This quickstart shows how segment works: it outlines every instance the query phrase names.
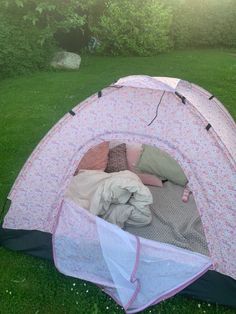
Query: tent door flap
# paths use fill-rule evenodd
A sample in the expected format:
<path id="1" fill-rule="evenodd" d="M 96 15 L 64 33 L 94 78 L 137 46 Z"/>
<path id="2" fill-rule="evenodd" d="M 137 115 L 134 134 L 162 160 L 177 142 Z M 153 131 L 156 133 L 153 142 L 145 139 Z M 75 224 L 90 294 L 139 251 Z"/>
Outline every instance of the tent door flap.
<path id="1" fill-rule="evenodd" d="M 65 199 L 62 204 L 60 214 L 53 235 L 53 244 L 54 262 L 59 271 L 70 276 L 93 282 L 103 287 L 105 292 L 112 296 L 117 303 L 124 307 L 127 313 L 135 313 L 172 296 L 182 290 L 201 276 L 210 268 L 212 263 L 207 256 L 170 245 L 137 237 L 102 219 L 93 215 L 86 210 L 80 207 L 71 201 Z"/>
<path id="2" fill-rule="evenodd" d="M 210 268 L 212 263 L 207 256 L 186 250 L 170 245 L 137 237 L 119 228 L 108 223 L 100 218 L 96 218 L 96 223 L 104 259 L 108 268 L 116 288 L 104 290 L 115 298 L 124 308 L 128 312 L 136 311 L 144 308 L 152 304 L 157 303 L 172 296 L 183 289 L 204 274 Z"/>

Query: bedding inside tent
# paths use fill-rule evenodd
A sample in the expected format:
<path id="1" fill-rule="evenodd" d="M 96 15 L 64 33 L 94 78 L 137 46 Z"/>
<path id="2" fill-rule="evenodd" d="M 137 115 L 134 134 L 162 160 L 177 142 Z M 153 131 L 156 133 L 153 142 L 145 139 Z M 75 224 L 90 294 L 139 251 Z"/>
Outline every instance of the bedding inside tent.
<path id="1" fill-rule="evenodd" d="M 90 209 L 90 212 L 95 213 L 109 222 L 122 226 L 124 230 L 134 235 L 151 240 L 171 244 L 191 251 L 200 253 L 209 256 L 208 248 L 200 216 L 192 192 L 185 203 L 182 199 L 185 187 L 167 180 L 166 176 L 176 177 L 181 170 L 175 168 L 180 166 L 176 163 L 172 168 L 172 173 L 165 174 L 165 169 L 160 170 L 164 177 L 162 181 L 162 186 L 145 185 L 152 194 L 152 201 L 150 205 L 152 219 L 148 220 L 146 224 L 136 223 L 128 220 L 128 223 L 119 223 L 124 217 L 119 216 L 125 216 L 132 206 L 126 205 L 125 203 L 129 204 L 129 199 L 137 193 L 135 189 L 127 198 L 127 202 L 121 199 L 121 205 L 114 195 L 110 205 L 111 211 L 113 210 L 113 217 L 109 218 L 107 213 L 102 216 L 98 210 Z M 143 145 L 135 143 L 124 143 L 117 141 L 112 141 L 109 143 L 110 151 L 104 146 L 105 142 L 93 148 L 84 156 L 77 169 L 72 181 L 80 178 L 79 182 L 71 182 L 65 194 L 65 196 L 83 207 L 94 207 L 94 203 L 99 203 L 104 195 L 105 184 L 103 184 L 104 178 L 106 172 L 113 173 L 114 178 L 111 184 L 107 185 L 107 189 L 106 193 L 116 193 L 114 185 L 123 185 L 124 189 L 129 189 L 133 182 L 136 184 L 135 180 L 127 183 L 131 175 L 129 172 L 124 178 L 126 184 L 118 182 L 122 173 L 124 176 L 128 169 L 140 174 L 144 174 L 137 170 L 139 162 L 144 152 Z M 104 157 L 104 148 L 105 148 L 105 156 L 108 152 L 108 158 L 107 163 L 111 166 L 106 167 L 105 172 L 93 171 L 94 167 L 93 158 L 89 155 L 96 150 L 101 162 Z M 169 166 L 169 160 L 171 157 L 166 154 L 167 160 L 158 160 L 160 152 L 152 148 L 154 154 L 154 164 L 157 161 L 160 168 Z M 141 148 L 132 169 L 129 169 L 129 163 L 130 148 Z M 95 193 L 99 194 L 99 201 L 96 197 L 92 201 L 88 198 L 94 198 Z M 105 180 L 110 180 L 107 173 Z M 148 175 L 156 176 L 152 172 Z M 99 168 L 97 161 L 96 162 L 96 168 Z M 86 166 L 89 170 L 85 171 Z M 176 162 L 171 160 L 172 164 Z M 107 204 L 103 199 L 105 206 Z M 148 146 L 148 150 L 152 149 Z M 91 193 L 87 192 L 91 189 Z M 139 198 L 143 197 L 139 194 Z"/>
<path id="2" fill-rule="evenodd" d="M 167 243 L 186 249 L 200 253 L 209 256 L 208 248 L 202 224 L 193 195 L 191 194 L 187 203 L 183 202 L 182 199 L 183 188 L 170 182 L 165 182 L 162 188 L 158 187 L 148 186 L 153 196 L 153 203 L 151 206 L 153 216 L 152 221 L 148 226 L 138 227 L 129 226 L 124 229 L 127 231 L 141 237 L 161 242 Z"/>

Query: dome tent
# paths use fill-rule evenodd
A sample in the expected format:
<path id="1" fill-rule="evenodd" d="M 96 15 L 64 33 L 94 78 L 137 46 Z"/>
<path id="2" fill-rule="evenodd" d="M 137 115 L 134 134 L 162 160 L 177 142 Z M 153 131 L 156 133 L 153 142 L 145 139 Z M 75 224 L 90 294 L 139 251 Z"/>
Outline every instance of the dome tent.
<path id="1" fill-rule="evenodd" d="M 119 80 L 74 108 L 59 121 L 37 146 L 20 173 L 8 197 L 12 204 L 4 220 L 1 238 L 3 245 L 17 250 L 29 233 L 34 234 L 34 255 L 40 255 L 40 245 L 36 246 L 41 236 L 52 235 L 49 240 L 44 239 L 48 246 L 46 250 L 50 259 L 53 250 L 53 259 L 58 270 L 67 275 L 91 281 L 98 284 L 130 313 L 134 313 L 173 295 L 185 289 L 210 269 L 229 281 L 229 286 L 235 289 L 236 269 L 236 187 L 236 127 L 234 121 L 224 107 L 214 96 L 197 86 L 182 80 L 166 78 L 154 78 L 146 76 L 130 76 Z M 193 193 L 202 222 L 209 250 L 209 257 L 166 244 L 152 241 L 132 235 L 93 215 L 64 198 L 64 193 L 79 162 L 89 148 L 104 141 L 109 141 L 115 139 L 127 142 L 139 142 L 158 147 L 168 153 L 180 164 L 188 179 L 188 185 Z M 11 242 L 6 234 L 11 232 Z"/>

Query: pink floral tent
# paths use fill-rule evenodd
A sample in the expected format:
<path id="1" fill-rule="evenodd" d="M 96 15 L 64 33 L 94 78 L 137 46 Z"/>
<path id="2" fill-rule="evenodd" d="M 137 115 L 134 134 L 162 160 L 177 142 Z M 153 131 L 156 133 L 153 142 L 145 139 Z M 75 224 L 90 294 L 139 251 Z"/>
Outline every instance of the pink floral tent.
<path id="1" fill-rule="evenodd" d="M 11 206 L 4 220 L 4 228 L 12 229 L 37 230 L 53 234 L 53 242 L 54 260 L 58 270 L 67 275 L 91 281 L 99 285 L 130 313 L 134 313 L 173 295 L 198 278 L 210 268 L 236 279 L 236 125 L 232 118 L 224 107 L 215 97 L 196 85 L 178 79 L 142 76 L 129 76 L 119 80 L 114 84 L 102 90 L 74 108 L 55 125 L 38 145 L 27 161 L 19 175 L 8 197 L 11 201 Z M 166 151 L 180 164 L 188 179 L 190 188 L 194 196 L 204 229 L 210 255 L 209 257 L 165 244 L 137 237 L 126 232 L 93 215 L 64 198 L 64 193 L 79 162 L 87 150 L 98 143 L 115 139 L 150 144 Z"/>

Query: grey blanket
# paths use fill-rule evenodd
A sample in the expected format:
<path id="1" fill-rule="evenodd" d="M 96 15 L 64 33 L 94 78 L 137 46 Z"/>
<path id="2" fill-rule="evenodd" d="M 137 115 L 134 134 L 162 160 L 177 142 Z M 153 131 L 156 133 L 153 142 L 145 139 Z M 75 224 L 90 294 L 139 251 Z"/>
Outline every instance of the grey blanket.
<path id="1" fill-rule="evenodd" d="M 192 195 L 187 203 L 182 202 L 182 198 L 183 188 L 166 181 L 163 188 L 148 186 L 153 196 L 153 205 L 151 205 L 153 213 L 153 218 L 150 225 L 143 227 L 136 227 L 130 226 L 126 227 L 126 231 L 139 236 L 150 239 L 175 245 L 182 248 L 201 253 L 205 255 L 209 255 L 206 240 L 201 221 L 194 199 Z"/>

